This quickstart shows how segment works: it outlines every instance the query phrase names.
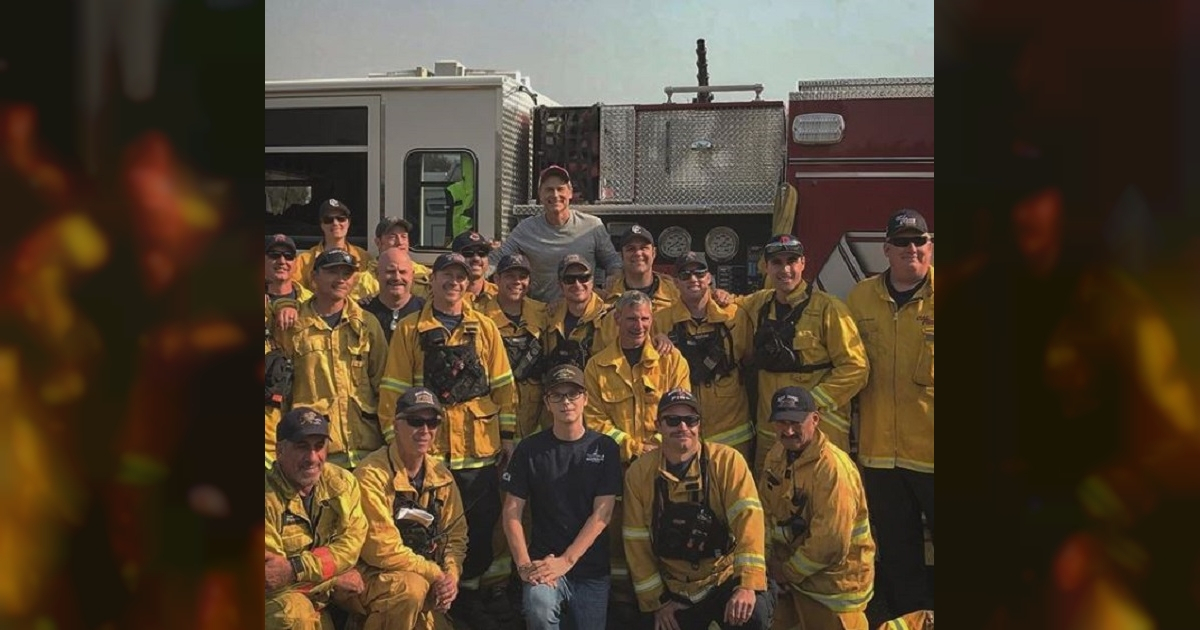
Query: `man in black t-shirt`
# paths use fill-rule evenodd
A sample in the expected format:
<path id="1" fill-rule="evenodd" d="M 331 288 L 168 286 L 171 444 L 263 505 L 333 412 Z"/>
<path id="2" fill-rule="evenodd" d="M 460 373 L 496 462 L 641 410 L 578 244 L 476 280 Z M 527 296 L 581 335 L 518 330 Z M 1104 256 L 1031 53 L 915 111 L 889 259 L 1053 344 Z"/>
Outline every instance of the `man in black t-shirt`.
<path id="1" fill-rule="evenodd" d="M 380 293 L 372 297 L 360 299 L 359 305 L 378 319 L 389 343 L 398 323 L 409 314 L 419 312 L 425 304 L 425 299 L 413 294 L 415 264 L 406 252 L 398 248 L 391 248 L 381 252 L 377 261 L 376 274 L 380 287 Z"/>
<path id="2" fill-rule="evenodd" d="M 610 579 L 610 543 L 604 531 L 610 521 L 617 496 L 621 493 L 622 473 L 619 448 L 612 438 L 585 427 L 583 413 L 587 398 L 582 371 L 573 365 L 561 365 L 547 372 L 545 403 L 553 418 L 553 426 L 520 442 L 502 479 L 502 489 L 507 493 L 503 509 L 502 524 L 522 583 L 525 615 L 529 628 L 557 627 L 556 619 L 569 619 L 578 630 L 605 628 Z M 520 520 L 527 500 L 532 508 L 532 536 L 528 543 Z"/>

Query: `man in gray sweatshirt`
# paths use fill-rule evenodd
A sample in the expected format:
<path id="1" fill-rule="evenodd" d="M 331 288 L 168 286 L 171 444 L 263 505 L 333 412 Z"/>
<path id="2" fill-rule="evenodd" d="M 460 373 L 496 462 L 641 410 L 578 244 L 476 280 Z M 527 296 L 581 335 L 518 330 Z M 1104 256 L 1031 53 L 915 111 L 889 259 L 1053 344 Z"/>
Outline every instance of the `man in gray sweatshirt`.
<path id="1" fill-rule="evenodd" d="M 568 172 L 562 166 L 552 165 L 539 175 L 538 198 L 545 211 L 540 215 L 529 217 L 518 223 L 501 246 L 490 254 L 489 260 L 493 268 L 502 256 L 517 253 L 525 255 L 531 266 L 530 297 L 545 302 L 552 302 L 561 297 L 557 274 L 558 263 L 568 254 L 577 254 L 586 259 L 593 269 L 602 268 L 609 275 L 620 272 L 622 262 L 601 219 L 593 215 L 573 211 L 570 207 L 573 189 Z"/>

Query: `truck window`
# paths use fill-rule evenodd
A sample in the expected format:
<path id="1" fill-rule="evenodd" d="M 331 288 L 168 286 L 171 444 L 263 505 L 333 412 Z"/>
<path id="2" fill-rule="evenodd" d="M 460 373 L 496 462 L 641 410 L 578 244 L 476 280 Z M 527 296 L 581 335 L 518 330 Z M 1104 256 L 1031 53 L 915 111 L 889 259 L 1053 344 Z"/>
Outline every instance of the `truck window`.
<path id="1" fill-rule="evenodd" d="M 352 210 L 348 241 L 362 248 L 369 248 L 368 233 L 375 228 L 368 219 L 368 184 L 367 107 L 313 107 L 308 108 L 268 108 L 265 112 L 266 153 L 265 158 L 266 234 L 281 233 L 294 237 L 299 248 L 306 249 L 320 242 L 322 235 L 318 214 L 321 204 L 331 197 L 342 201 Z"/>
<path id="2" fill-rule="evenodd" d="M 468 230 L 477 229 L 478 224 L 476 194 L 477 189 L 476 160 L 470 152 L 449 150 L 418 150 L 408 154 L 405 159 L 405 183 L 404 198 L 405 218 L 414 226 L 410 236 L 411 247 L 446 249 L 455 236 Z"/>

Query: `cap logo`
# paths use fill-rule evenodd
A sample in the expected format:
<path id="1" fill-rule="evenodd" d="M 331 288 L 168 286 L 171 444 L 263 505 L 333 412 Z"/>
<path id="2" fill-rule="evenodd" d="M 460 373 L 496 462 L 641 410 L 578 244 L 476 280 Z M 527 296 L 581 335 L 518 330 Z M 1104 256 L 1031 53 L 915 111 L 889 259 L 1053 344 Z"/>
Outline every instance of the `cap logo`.
<path id="1" fill-rule="evenodd" d="M 554 380 L 562 380 L 571 379 L 573 376 L 573 372 L 568 369 L 561 369 L 554 374 L 552 378 Z"/>
<path id="2" fill-rule="evenodd" d="M 340 207 L 340 204 L 341 205 L 339 201 L 335 199 L 329 199 L 329 204 L 334 207 Z"/>
<path id="3" fill-rule="evenodd" d="M 432 393 L 427 391 L 419 391 L 414 394 L 414 402 L 417 404 L 428 404 L 430 405 L 435 404 L 435 399 Z"/>
<path id="4" fill-rule="evenodd" d="M 774 402 L 779 409 L 793 409 L 799 407 L 799 401 L 798 397 L 791 395 L 782 395 Z"/>
<path id="5" fill-rule="evenodd" d="M 323 418 L 313 411 L 304 411 L 298 419 L 297 423 L 302 426 L 315 425 L 321 425 L 323 421 Z"/>
<path id="6" fill-rule="evenodd" d="M 915 218 L 906 216 L 898 217 L 897 224 L 899 226 L 910 226 L 915 227 L 917 222 Z"/>

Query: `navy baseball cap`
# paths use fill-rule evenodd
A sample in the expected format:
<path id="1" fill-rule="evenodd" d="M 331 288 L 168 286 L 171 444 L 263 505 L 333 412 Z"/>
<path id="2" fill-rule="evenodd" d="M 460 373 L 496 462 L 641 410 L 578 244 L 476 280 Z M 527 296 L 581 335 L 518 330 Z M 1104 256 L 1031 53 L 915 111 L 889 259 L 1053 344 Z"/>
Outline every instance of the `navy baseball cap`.
<path id="1" fill-rule="evenodd" d="M 276 427 L 276 441 L 299 441 L 306 437 L 316 435 L 328 438 L 330 434 L 328 417 L 308 407 L 296 407 L 284 415 Z"/>
<path id="2" fill-rule="evenodd" d="M 451 246 L 451 251 L 459 253 L 468 248 L 474 246 L 484 247 L 490 250 L 491 246 L 489 242 L 485 239 L 477 232 L 470 230 L 460 234 L 453 239 Z"/>
<path id="3" fill-rule="evenodd" d="M 283 234 L 276 234 L 272 236 L 266 237 L 265 252 L 277 251 L 279 250 L 288 251 L 294 254 L 297 252 L 297 247 L 293 239 Z"/>
<path id="4" fill-rule="evenodd" d="M 544 381 L 544 387 L 546 391 L 558 385 L 565 384 L 572 384 L 581 388 L 585 388 L 583 372 L 576 366 L 571 364 L 564 364 L 551 369 Z"/>
<path id="5" fill-rule="evenodd" d="M 693 267 L 699 268 L 704 270 L 708 269 L 706 258 L 701 252 L 689 251 L 679 258 L 675 266 L 677 272 Z"/>
<path id="6" fill-rule="evenodd" d="M 319 214 L 320 218 L 335 215 L 350 216 L 350 209 L 343 203 L 336 199 L 331 198 L 324 202 L 321 207 Z"/>
<path id="7" fill-rule="evenodd" d="M 504 256 L 498 262 L 496 270 L 497 275 L 513 269 L 519 269 L 531 274 L 531 268 L 527 259 L 524 255 L 518 253 Z"/>
<path id="8" fill-rule="evenodd" d="M 457 266 L 462 267 L 469 274 L 470 268 L 464 257 L 458 253 L 452 252 L 439 255 L 433 264 L 432 269 L 435 273 L 451 266 Z"/>
<path id="9" fill-rule="evenodd" d="M 558 268 L 558 276 L 560 280 L 571 266 L 580 266 L 584 267 L 586 273 L 592 273 L 592 268 L 585 258 L 577 254 L 569 254 L 560 261 Z"/>
<path id="10" fill-rule="evenodd" d="M 401 226 L 406 233 L 411 231 L 412 225 L 409 221 L 399 217 L 384 217 L 377 226 L 375 232 L 375 237 L 380 238 L 395 226 Z"/>
<path id="11" fill-rule="evenodd" d="M 927 233 L 928 229 L 926 221 L 920 213 L 914 210 L 908 209 L 902 209 L 892 214 L 887 223 L 886 236 L 888 238 L 905 234 L 914 235 L 922 235 Z"/>
<path id="12" fill-rule="evenodd" d="M 625 232 L 619 244 L 622 248 L 631 242 L 635 239 L 640 239 L 645 240 L 649 245 L 654 245 L 654 240 L 651 232 L 642 226 L 635 224 Z"/>
<path id="13" fill-rule="evenodd" d="M 432 390 L 422 387 L 413 387 L 408 389 L 398 401 L 396 407 L 396 417 L 400 418 L 408 414 L 423 410 L 434 410 L 440 417 L 444 415 L 443 408 Z"/>
<path id="14" fill-rule="evenodd" d="M 804 246 L 794 235 L 788 234 L 780 234 L 771 238 L 765 246 L 763 252 L 765 258 L 768 259 L 780 254 L 791 254 L 799 256 L 804 256 Z"/>

